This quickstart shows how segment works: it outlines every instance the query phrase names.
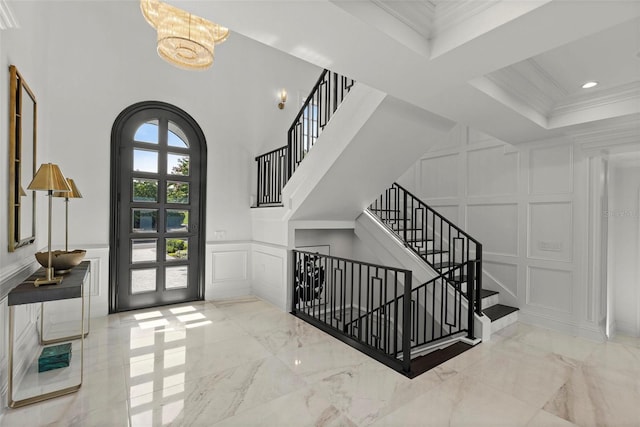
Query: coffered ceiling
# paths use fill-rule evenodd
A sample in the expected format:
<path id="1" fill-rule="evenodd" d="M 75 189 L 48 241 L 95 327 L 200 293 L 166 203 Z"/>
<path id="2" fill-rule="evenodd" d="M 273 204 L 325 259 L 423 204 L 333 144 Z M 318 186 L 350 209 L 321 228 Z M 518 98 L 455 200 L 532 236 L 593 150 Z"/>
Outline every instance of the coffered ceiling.
<path id="1" fill-rule="evenodd" d="M 611 133 L 622 127 L 628 135 L 640 113 L 640 1 L 560 0 L 445 1 L 357 0 L 187 2 L 195 13 L 226 24 L 233 30 L 322 67 L 330 68 L 406 101 L 514 144 L 565 135 L 576 137 Z M 580 87 L 587 79 L 600 82 L 596 88 L 585 90 Z"/>

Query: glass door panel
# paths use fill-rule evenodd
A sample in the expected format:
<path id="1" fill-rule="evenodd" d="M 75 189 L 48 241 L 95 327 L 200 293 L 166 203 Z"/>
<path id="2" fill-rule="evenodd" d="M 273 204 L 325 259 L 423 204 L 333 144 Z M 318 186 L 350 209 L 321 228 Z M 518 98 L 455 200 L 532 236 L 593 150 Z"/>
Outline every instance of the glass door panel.
<path id="1" fill-rule="evenodd" d="M 121 144 L 120 195 L 119 222 L 128 226 L 119 226 L 117 303 L 119 311 L 194 300 L 202 294 L 198 275 L 201 270 L 199 253 L 200 237 L 197 232 L 200 212 L 199 195 L 202 178 L 196 174 L 201 170 L 199 164 L 193 166 L 190 160 L 197 158 L 198 134 L 178 117 L 156 110 L 141 112 L 133 116 L 124 128 Z M 155 117 L 148 117 L 155 112 Z"/>

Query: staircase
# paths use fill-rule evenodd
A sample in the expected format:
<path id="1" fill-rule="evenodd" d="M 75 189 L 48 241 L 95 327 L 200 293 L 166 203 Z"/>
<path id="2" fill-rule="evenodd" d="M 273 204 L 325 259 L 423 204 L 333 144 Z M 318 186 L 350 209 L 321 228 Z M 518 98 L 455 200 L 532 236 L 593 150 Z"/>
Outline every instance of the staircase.
<path id="1" fill-rule="evenodd" d="M 491 334 L 518 320 L 518 308 L 499 304 L 499 292 L 482 288 L 482 245 L 469 235 L 398 184 L 395 183 L 389 188 L 367 209 L 385 227 L 411 252 L 439 274 L 452 274 L 451 282 L 460 286 L 462 291 L 466 292 L 470 275 L 468 269 L 462 266 L 469 261 L 475 261 L 476 270 L 474 274 L 475 280 L 474 287 L 476 291 L 474 309 L 478 315 L 486 315 L 491 321 Z"/>
<path id="2" fill-rule="evenodd" d="M 517 309 L 499 305 L 497 292 L 482 290 L 482 245 L 395 183 L 365 211 L 377 220 L 377 229 L 388 229 L 402 245 L 402 251 L 420 259 L 417 275 L 410 269 L 401 269 L 293 250 L 292 313 L 298 316 L 408 376 L 412 377 L 466 350 L 479 342 L 477 336 L 486 336 L 486 316 L 492 319 L 491 329 L 496 329 L 517 316 Z M 258 182 L 256 207 L 278 207 L 268 221 L 275 223 L 295 219 L 354 220 L 384 184 L 407 169 L 414 160 L 429 148 L 419 141 L 436 141 L 448 131 L 450 123 L 338 74 L 324 70 L 288 132 L 287 145 L 257 157 Z M 345 170 L 353 175 L 354 165 L 373 165 L 374 174 L 361 173 L 345 178 Z M 381 169 L 374 163 L 375 156 L 388 167 Z"/>

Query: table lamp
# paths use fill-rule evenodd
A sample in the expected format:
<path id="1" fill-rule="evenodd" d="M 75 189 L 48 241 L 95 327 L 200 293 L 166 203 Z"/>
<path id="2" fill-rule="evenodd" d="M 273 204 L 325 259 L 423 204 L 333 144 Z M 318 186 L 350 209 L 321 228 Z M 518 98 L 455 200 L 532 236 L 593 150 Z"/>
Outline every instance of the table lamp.
<path id="1" fill-rule="evenodd" d="M 44 278 L 37 278 L 33 284 L 37 287 L 41 285 L 52 284 L 58 284 L 62 282 L 62 277 L 54 277 L 54 270 L 52 266 L 51 240 L 52 206 L 52 197 L 54 191 L 61 192 L 69 192 L 71 189 L 59 168 L 56 164 L 48 163 L 44 163 L 38 169 L 27 189 L 39 191 L 47 191 L 49 200 L 48 209 L 48 265 L 45 269 L 46 274 Z"/>
<path id="2" fill-rule="evenodd" d="M 65 197 L 65 251 L 68 252 L 68 204 L 70 198 L 82 198 L 82 195 L 75 184 L 74 180 L 70 178 L 66 178 L 66 181 L 71 190 L 69 191 L 57 191 L 53 193 L 53 197 Z"/>

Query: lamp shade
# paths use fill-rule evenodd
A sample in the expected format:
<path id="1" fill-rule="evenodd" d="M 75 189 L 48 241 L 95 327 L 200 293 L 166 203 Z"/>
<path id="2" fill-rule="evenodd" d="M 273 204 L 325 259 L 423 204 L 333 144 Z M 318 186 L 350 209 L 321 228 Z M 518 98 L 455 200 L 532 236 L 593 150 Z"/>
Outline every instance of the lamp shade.
<path id="1" fill-rule="evenodd" d="M 71 191 L 71 189 L 59 168 L 58 165 L 50 163 L 44 163 L 39 168 L 30 184 L 28 185 L 27 189 L 32 190 L 56 191 L 67 192 Z"/>
<path id="2" fill-rule="evenodd" d="M 67 183 L 69 186 L 71 190 L 67 192 L 61 191 L 57 191 L 53 193 L 53 197 L 77 198 L 82 198 L 82 195 L 75 184 L 74 180 L 70 178 L 66 178 Z"/>
<path id="3" fill-rule="evenodd" d="M 20 184 L 19 195 L 22 197 L 27 196 L 27 195 L 23 187 Z"/>

